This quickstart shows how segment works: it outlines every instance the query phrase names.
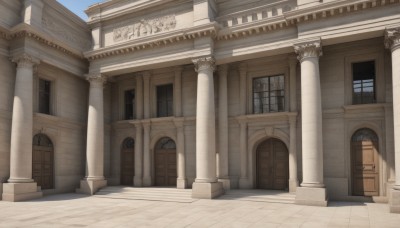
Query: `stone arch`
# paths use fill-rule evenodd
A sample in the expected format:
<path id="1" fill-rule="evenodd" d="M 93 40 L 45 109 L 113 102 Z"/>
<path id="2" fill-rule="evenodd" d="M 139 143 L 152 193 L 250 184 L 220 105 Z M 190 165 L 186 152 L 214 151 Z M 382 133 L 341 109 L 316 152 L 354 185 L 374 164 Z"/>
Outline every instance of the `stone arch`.
<path id="1" fill-rule="evenodd" d="M 32 177 L 35 181 L 43 190 L 50 189 L 55 189 L 55 174 L 54 163 L 55 165 L 54 158 L 54 145 L 50 138 L 46 134 L 40 133 L 33 136 L 32 143 Z"/>
<path id="2" fill-rule="evenodd" d="M 256 186 L 256 151 L 259 144 L 266 140 L 270 138 L 274 138 L 280 140 L 284 143 L 287 148 L 290 148 L 290 139 L 289 135 L 282 130 L 281 129 L 269 128 L 264 128 L 266 129 L 259 130 L 255 132 L 249 137 L 247 150 L 248 152 L 247 156 L 248 158 L 248 164 L 249 178 L 252 182 L 252 187 L 255 188 Z"/>

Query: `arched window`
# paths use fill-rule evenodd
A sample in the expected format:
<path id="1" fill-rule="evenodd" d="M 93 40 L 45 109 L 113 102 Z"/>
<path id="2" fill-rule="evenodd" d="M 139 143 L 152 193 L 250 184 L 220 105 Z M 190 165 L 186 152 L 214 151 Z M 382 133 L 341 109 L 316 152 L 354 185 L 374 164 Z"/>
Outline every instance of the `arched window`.
<path id="1" fill-rule="evenodd" d="M 356 131 L 352 137 L 352 142 L 370 141 L 374 142 L 378 142 L 378 137 L 375 132 L 370 129 L 366 128 L 364 128 L 357 131 Z"/>
<path id="2" fill-rule="evenodd" d="M 163 138 L 159 140 L 156 146 L 156 149 L 176 149 L 176 145 L 174 141 L 172 139 L 168 138 Z"/>
<path id="3" fill-rule="evenodd" d="M 53 145 L 50 139 L 45 135 L 40 133 L 40 134 L 35 135 L 33 139 L 33 145 L 36 146 L 53 147 Z"/>

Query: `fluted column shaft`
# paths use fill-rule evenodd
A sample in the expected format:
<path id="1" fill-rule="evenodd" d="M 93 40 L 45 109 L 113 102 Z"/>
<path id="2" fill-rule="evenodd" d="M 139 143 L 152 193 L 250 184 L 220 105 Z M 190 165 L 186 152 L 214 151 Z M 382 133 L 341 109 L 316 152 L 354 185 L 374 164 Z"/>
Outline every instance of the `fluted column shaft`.
<path id="1" fill-rule="evenodd" d="M 105 81 L 105 77 L 99 74 L 94 75 L 88 75 L 87 78 L 90 81 L 89 98 L 88 123 L 87 128 L 87 148 L 86 152 L 87 162 L 87 169 L 86 180 L 104 180 L 104 106 L 103 89 Z"/>
<path id="2" fill-rule="evenodd" d="M 388 29 L 386 32 L 385 46 L 391 50 L 392 60 L 392 75 L 393 97 L 393 110 L 394 132 L 394 138 L 395 150 L 394 154 L 395 158 L 395 183 L 394 190 L 400 190 L 400 27 L 398 28 Z"/>
<path id="3" fill-rule="evenodd" d="M 323 180 L 323 156 L 322 133 L 322 119 L 321 96 L 319 62 L 319 58 L 322 54 L 320 41 L 310 42 L 300 44 L 295 46 L 295 50 L 301 63 L 301 77 L 302 117 L 302 144 L 303 178 L 302 187 L 309 187 L 320 188 L 324 187 Z"/>
<path id="4" fill-rule="evenodd" d="M 150 121 L 147 121 L 143 122 L 144 135 L 143 140 L 143 184 L 145 187 L 150 186 L 152 185 L 151 176 L 151 168 L 150 149 Z"/>
<path id="5" fill-rule="evenodd" d="M 11 140 L 10 157 L 10 177 L 8 181 L 10 183 L 26 183 L 33 182 L 32 177 L 32 137 L 33 115 L 33 102 L 32 98 L 33 94 L 33 67 L 36 62 L 29 55 L 23 55 L 13 61 L 17 63 L 17 65 L 14 98 L 12 120 Z"/>
<path id="6" fill-rule="evenodd" d="M 215 138 L 216 134 L 215 129 L 215 115 L 214 92 L 214 84 L 213 73 L 215 69 L 214 62 L 216 61 L 212 58 L 202 58 L 194 60 L 194 61 L 198 75 L 197 94 L 197 103 L 196 126 L 196 182 L 210 183 L 217 181 L 216 176 L 216 151 Z"/>
<path id="7" fill-rule="evenodd" d="M 228 133 L 229 135 L 228 128 L 228 84 L 227 80 L 228 72 L 228 68 L 226 64 L 218 69 L 219 79 L 219 101 L 218 124 L 218 136 L 219 142 L 218 142 L 217 165 L 218 163 L 217 175 L 218 179 L 229 179 L 228 164 L 228 144 L 229 146 L 228 137 Z"/>

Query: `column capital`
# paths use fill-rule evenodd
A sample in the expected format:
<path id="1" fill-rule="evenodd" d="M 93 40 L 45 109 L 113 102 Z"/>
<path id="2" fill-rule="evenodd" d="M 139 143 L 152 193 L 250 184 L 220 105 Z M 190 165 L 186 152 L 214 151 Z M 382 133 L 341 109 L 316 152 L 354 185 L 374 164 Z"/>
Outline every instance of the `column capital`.
<path id="1" fill-rule="evenodd" d="M 321 40 L 319 39 L 315 39 L 313 40 L 306 40 L 302 42 L 295 44 L 294 47 L 295 52 L 298 56 L 298 60 L 301 62 L 306 59 L 309 58 L 317 58 L 321 57 L 323 53 L 322 50 Z"/>
<path id="2" fill-rule="evenodd" d="M 193 64 L 194 62 L 195 67 L 195 71 L 198 72 L 205 70 L 211 69 L 214 72 L 216 68 L 215 63 L 215 58 L 213 57 L 201 57 L 203 58 L 192 59 Z"/>
<path id="3" fill-rule="evenodd" d="M 89 74 L 85 75 L 87 80 L 90 82 L 90 87 L 103 87 L 104 85 L 107 81 L 107 77 L 105 75 L 98 73 L 94 74 Z"/>
<path id="4" fill-rule="evenodd" d="M 400 48 L 400 27 L 396 27 L 398 28 L 390 28 L 386 29 L 385 34 L 385 47 L 390 50 L 393 51 L 399 48 Z"/>
<path id="5" fill-rule="evenodd" d="M 23 54 L 16 56 L 12 57 L 11 61 L 15 63 L 17 63 L 17 67 L 20 68 L 33 68 L 35 64 L 36 65 L 40 63 L 41 62 L 37 59 L 28 54 L 24 53 Z"/>

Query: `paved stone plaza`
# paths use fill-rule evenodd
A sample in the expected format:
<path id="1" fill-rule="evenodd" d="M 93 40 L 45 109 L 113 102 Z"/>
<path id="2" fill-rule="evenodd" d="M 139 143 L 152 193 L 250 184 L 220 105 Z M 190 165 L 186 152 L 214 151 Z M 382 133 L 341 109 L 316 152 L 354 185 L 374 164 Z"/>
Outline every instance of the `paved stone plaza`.
<path id="1" fill-rule="evenodd" d="M 400 221 L 400 214 L 390 214 L 388 204 L 338 202 L 331 202 L 328 208 L 275 203 L 255 202 L 250 202 L 235 200 L 198 200 L 192 203 L 180 203 L 151 201 L 97 198 L 74 194 L 48 196 L 41 199 L 21 203 L 0 202 L 0 227 L 41 227 L 160 227 L 399 227 Z"/>

